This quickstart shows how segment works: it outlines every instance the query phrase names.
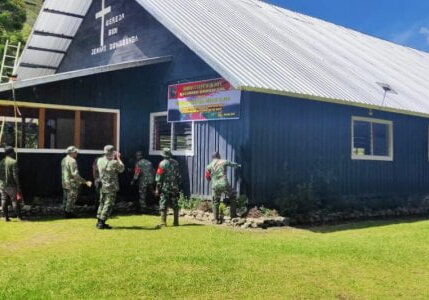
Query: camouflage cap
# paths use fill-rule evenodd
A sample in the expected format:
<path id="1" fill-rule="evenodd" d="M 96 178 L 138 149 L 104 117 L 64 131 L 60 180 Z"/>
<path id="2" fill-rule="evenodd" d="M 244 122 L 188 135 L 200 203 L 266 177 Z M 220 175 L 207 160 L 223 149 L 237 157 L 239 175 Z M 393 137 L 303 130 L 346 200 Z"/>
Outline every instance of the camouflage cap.
<path id="1" fill-rule="evenodd" d="M 171 150 L 168 148 L 163 148 L 161 154 L 162 157 L 164 157 L 168 158 L 172 156 Z"/>
<path id="2" fill-rule="evenodd" d="M 115 147 L 112 145 L 106 145 L 104 148 L 104 153 L 106 154 L 110 154 L 114 152 L 115 151 Z"/>
<path id="3" fill-rule="evenodd" d="M 78 152 L 78 148 L 77 148 L 74 146 L 70 146 L 66 149 L 66 153 L 68 154 L 72 153 L 76 153 Z"/>

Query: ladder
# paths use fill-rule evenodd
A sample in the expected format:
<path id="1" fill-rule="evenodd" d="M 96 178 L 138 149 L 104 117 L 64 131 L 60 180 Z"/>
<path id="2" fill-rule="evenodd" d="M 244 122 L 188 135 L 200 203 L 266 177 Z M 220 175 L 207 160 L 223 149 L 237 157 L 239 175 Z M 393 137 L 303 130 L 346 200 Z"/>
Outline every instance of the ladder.
<path id="1" fill-rule="evenodd" d="M 21 47 L 21 41 L 20 43 L 19 41 L 17 45 L 10 44 L 9 40 L 6 40 L 2 59 L 0 67 L 0 83 L 3 83 L 8 82 L 9 78 L 8 73 L 13 73 L 16 69 L 20 53 Z"/>

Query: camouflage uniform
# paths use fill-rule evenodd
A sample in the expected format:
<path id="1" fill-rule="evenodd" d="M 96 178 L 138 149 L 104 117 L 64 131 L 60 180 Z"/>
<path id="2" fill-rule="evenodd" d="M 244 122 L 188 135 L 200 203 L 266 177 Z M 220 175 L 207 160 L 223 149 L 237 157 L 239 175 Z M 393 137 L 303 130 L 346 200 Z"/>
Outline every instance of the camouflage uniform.
<path id="1" fill-rule="evenodd" d="M 21 203 L 17 197 L 18 193 L 20 196 L 21 192 L 19 177 L 19 173 L 17 163 L 17 161 L 11 157 L 7 156 L 0 162 L 0 184 L 1 202 L 2 206 L 3 214 L 6 220 L 9 221 L 9 214 L 8 207 L 11 202 L 16 214 L 18 219 L 21 219 Z"/>
<path id="2" fill-rule="evenodd" d="M 179 165 L 177 161 L 171 158 L 171 151 L 168 149 L 164 149 L 162 154 L 164 158 L 160 163 L 157 170 L 156 175 L 157 190 L 158 190 L 160 195 L 159 206 L 160 211 L 161 215 L 161 225 L 166 225 L 167 207 L 170 206 L 173 208 L 174 214 L 174 226 L 179 226 L 178 218 L 179 212 L 178 199 L 180 190 L 179 186 L 181 181 L 181 177 L 179 171 Z"/>
<path id="3" fill-rule="evenodd" d="M 62 177 L 63 197 L 63 201 L 64 209 L 67 215 L 69 215 L 74 212 L 75 204 L 79 195 L 80 186 L 87 183 L 79 174 L 76 159 L 68 155 L 61 161 Z"/>
<path id="4" fill-rule="evenodd" d="M 101 181 L 97 165 L 97 162 L 100 157 L 97 157 L 94 161 L 92 167 L 92 172 L 94 181 L 95 197 L 95 204 L 97 205 L 99 204 L 101 185 Z"/>
<path id="5" fill-rule="evenodd" d="M 236 195 L 235 191 L 231 187 L 228 181 L 226 174 L 226 168 L 229 167 L 237 168 L 241 166 L 236 163 L 225 160 L 218 158 L 214 158 L 211 163 L 207 166 L 205 175 L 207 179 L 211 181 L 211 185 L 213 198 L 213 212 L 215 221 L 220 222 L 219 215 L 219 209 L 220 201 L 222 194 L 225 194 L 229 199 L 231 203 L 230 212 L 231 217 L 236 217 L 236 200 L 235 202 Z"/>
<path id="6" fill-rule="evenodd" d="M 119 185 L 118 174 L 123 172 L 125 168 L 123 163 L 115 159 L 108 160 L 107 155 L 102 157 L 97 160 L 97 168 L 100 175 L 101 182 L 100 197 L 100 202 L 97 214 L 97 217 L 99 220 L 106 221 L 111 214 L 116 201 L 117 192 L 119 191 Z"/>
<path id="7" fill-rule="evenodd" d="M 139 195 L 139 199 L 140 209 L 143 210 L 147 207 L 146 198 L 148 190 L 153 190 L 154 176 L 155 171 L 150 161 L 144 159 L 140 159 L 135 163 L 133 182 L 138 181 Z"/>

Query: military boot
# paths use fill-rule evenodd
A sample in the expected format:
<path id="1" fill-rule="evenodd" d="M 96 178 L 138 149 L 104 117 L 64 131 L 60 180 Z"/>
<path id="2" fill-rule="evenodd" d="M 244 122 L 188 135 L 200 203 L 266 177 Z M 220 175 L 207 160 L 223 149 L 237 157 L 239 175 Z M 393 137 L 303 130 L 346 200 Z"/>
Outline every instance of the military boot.
<path id="1" fill-rule="evenodd" d="M 102 221 L 103 227 L 105 229 L 112 229 L 112 227 L 110 225 L 105 223 L 105 221 Z"/>
<path id="2" fill-rule="evenodd" d="M 101 219 L 97 219 L 96 228 L 99 229 L 104 229 L 103 222 Z"/>
<path id="3" fill-rule="evenodd" d="M 11 221 L 9 217 L 9 214 L 8 207 L 9 206 L 5 205 L 3 207 L 3 214 L 6 222 L 10 222 Z"/>
<path id="4" fill-rule="evenodd" d="M 174 209 L 173 213 L 174 219 L 173 226 L 179 226 L 179 211 L 178 209 Z"/>
<path id="5" fill-rule="evenodd" d="M 163 210 L 159 213 L 161 214 L 161 224 L 160 222 L 159 227 L 166 227 L 167 225 L 167 210 Z"/>

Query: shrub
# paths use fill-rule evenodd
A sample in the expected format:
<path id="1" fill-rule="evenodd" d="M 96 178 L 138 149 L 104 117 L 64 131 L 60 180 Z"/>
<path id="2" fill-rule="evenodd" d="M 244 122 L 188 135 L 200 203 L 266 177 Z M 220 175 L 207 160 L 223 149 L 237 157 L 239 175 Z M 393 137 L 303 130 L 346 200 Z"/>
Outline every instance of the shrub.
<path id="1" fill-rule="evenodd" d="M 198 210 L 205 212 L 212 212 L 212 203 L 211 201 L 203 200 L 202 200 L 196 208 Z"/>
<path id="2" fill-rule="evenodd" d="M 278 211 L 274 209 L 270 209 L 263 206 L 262 205 L 259 209 L 264 217 L 278 217 L 279 215 Z"/>
<path id="3" fill-rule="evenodd" d="M 178 201 L 179 207 L 182 209 L 193 210 L 198 208 L 203 201 L 201 198 L 195 197 L 187 197 L 182 193 L 181 193 Z"/>

